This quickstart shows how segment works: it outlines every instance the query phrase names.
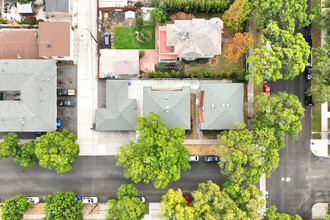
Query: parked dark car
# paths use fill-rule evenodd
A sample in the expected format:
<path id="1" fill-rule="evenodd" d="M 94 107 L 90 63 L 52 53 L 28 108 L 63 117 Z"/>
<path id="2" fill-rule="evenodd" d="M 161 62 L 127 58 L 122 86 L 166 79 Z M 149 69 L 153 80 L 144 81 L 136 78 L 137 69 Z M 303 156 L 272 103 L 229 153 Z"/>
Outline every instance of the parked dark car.
<path id="1" fill-rule="evenodd" d="M 305 35 L 304 37 L 306 41 L 309 45 L 312 49 L 312 37 L 308 35 Z"/>
<path id="2" fill-rule="evenodd" d="M 311 80 L 312 78 L 312 73 L 313 71 L 312 64 L 308 64 L 305 68 L 305 76 L 307 80 Z"/>
<path id="3" fill-rule="evenodd" d="M 57 102 L 58 106 L 65 106 L 74 107 L 75 106 L 75 102 L 70 100 L 68 101 L 58 100 L 58 104 Z"/>
<path id="4" fill-rule="evenodd" d="M 305 104 L 307 108 L 311 107 L 315 104 L 313 104 L 312 95 L 308 94 L 307 92 L 307 95 L 305 90 Z"/>
<path id="5" fill-rule="evenodd" d="M 271 91 L 270 93 L 271 85 L 270 81 L 266 81 L 267 82 L 264 82 L 263 88 L 263 92 L 268 96 L 266 97 L 270 97 Z"/>
<path id="6" fill-rule="evenodd" d="M 220 159 L 216 156 L 205 156 L 204 158 L 204 162 L 216 162 Z"/>
<path id="7" fill-rule="evenodd" d="M 104 35 L 104 43 L 106 48 L 110 48 L 110 43 L 111 45 L 110 40 L 110 35 L 111 37 L 110 33 L 106 32 Z"/>

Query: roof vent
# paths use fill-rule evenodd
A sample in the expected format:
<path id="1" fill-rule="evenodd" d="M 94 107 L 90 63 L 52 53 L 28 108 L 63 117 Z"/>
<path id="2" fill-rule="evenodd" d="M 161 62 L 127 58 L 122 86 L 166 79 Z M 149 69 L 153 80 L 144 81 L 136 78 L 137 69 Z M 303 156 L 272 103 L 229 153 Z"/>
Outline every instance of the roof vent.
<path id="1" fill-rule="evenodd" d="M 168 100 L 170 98 L 166 96 L 165 99 L 166 100 Z"/>
<path id="2" fill-rule="evenodd" d="M 222 104 L 222 107 L 226 106 L 224 105 L 226 104 Z"/>
<path id="3" fill-rule="evenodd" d="M 169 106 L 166 106 L 167 109 L 169 109 Z"/>
<path id="4" fill-rule="evenodd" d="M 231 106 L 229 105 L 231 104 L 227 104 L 227 107 Z"/>
<path id="5" fill-rule="evenodd" d="M 21 118 L 21 124 L 24 125 L 24 118 L 25 117 Z"/>
<path id="6" fill-rule="evenodd" d="M 167 113 L 169 113 L 169 110 L 166 110 Z"/>
<path id="7" fill-rule="evenodd" d="M 218 118 L 217 114 L 215 117 L 216 118 Z"/>
<path id="8" fill-rule="evenodd" d="M 215 105 L 213 104 L 211 106 L 213 110 L 215 107 Z"/>

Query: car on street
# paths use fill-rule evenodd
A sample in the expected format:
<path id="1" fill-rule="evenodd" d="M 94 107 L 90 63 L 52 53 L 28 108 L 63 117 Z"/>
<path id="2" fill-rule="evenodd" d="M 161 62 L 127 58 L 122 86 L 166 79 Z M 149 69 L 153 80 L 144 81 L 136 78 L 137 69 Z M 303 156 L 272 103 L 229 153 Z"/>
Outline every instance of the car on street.
<path id="1" fill-rule="evenodd" d="M 266 97 L 270 97 L 271 91 L 270 93 L 271 85 L 270 81 L 265 81 L 263 85 L 263 92 L 268 96 Z"/>
<path id="2" fill-rule="evenodd" d="M 305 76 L 307 80 L 311 80 L 312 79 L 312 75 L 313 69 L 312 64 L 308 64 L 305 68 Z"/>
<path id="3" fill-rule="evenodd" d="M 205 156 L 204 158 L 204 162 L 215 162 L 219 161 L 219 158 L 216 156 Z"/>
<path id="4" fill-rule="evenodd" d="M 313 105 L 312 95 L 307 93 L 307 95 L 305 90 L 305 92 L 305 106 L 308 108 L 313 106 L 314 104 Z"/>
<path id="5" fill-rule="evenodd" d="M 188 205 L 190 202 L 190 197 L 186 196 L 183 196 L 185 199 Z"/>
<path id="6" fill-rule="evenodd" d="M 82 197 L 82 202 L 85 204 L 94 204 L 98 202 L 98 201 L 97 197 Z"/>
<path id="7" fill-rule="evenodd" d="M 136 196 L 135 198 L 139 199 L 142 203 L 145 203 L 146 202 L 146 198 L 143 196 Z"/>
<path id="8" fill-rule="evenodd" d="M 307 43 L 309 44 L 311 50 L 312 46 L 312 37 L 309 35 L 304 35 L 304 37 Z"/>
<path id="9" fill-rule="evenodd" d="M 74 107 L 75 106 L 75 102 L 71 100 L 66 101 L 60 100 L 58 100 L 57 105 L 60 106 L 65 106 Z"/>
<path id="10" fill-rule="evenodd" d="M 189 157 L 191 162 L 198 162 L 199 160 L 199 156 L 195 155 L 190 155 Z"/>
<path id="11" fill-rule="evenodd" d="M 40 201 L 39 197 L 27 197 L 28 202 L 31 202 L 31 204 L 38 204 Z"/>
<path id="12" fill-rule="evenodd" d="M 57 122 L 56 123 L 57 127 L 61 127 L 62 123 L 62 120 L 58 118 L 57 117 Z"/>
<path id="13" fill-rule="evenodd" d="M 57 90 L 58 96 L 74 96 L 75 94 L 75 90 L 73 89 L 59 89 Z"/>

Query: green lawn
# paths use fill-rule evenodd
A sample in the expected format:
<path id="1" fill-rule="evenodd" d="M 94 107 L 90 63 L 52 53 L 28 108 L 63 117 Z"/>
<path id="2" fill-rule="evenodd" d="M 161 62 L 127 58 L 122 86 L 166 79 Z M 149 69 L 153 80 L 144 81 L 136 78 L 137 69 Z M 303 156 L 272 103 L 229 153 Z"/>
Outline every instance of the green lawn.
<path id="1" fill-rule="evenodd" d="M 312 110 L 312 131 L 315 132 L 320 132 L 321 130 L 321 105 L 319 103 L 315 103 Z M 319 134 L 313 134 L 313 139 L 320 139 L 321 137 L 321 135 Z"/>
<path id="2" fill-rule="evenodd" d="M 155 27 L 153 26 L 143 27 L 129 26 L 131 27 L 125 26 L 116 26 L 113 31 L 114 33 L 114 48 L 117 49 L 155 49 Z M 142 29 L 141 28 L 152 33 L 152 39 L 146 44 L 141 44 L 136 41 L 136 36 L 135 31 L 139 31 Z"/>

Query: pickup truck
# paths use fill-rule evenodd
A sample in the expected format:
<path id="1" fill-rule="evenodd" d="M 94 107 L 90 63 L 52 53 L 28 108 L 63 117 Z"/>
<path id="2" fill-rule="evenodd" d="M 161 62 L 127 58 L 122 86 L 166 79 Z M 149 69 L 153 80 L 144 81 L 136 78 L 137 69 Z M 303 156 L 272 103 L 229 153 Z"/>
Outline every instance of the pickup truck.
<path id="1" fill-rule="evenodd" d="M 74 96 L 75 94 L 75 90 L 73 89 L 58 89 L 57 92 L 58 92 L 58 96 Z"/>

